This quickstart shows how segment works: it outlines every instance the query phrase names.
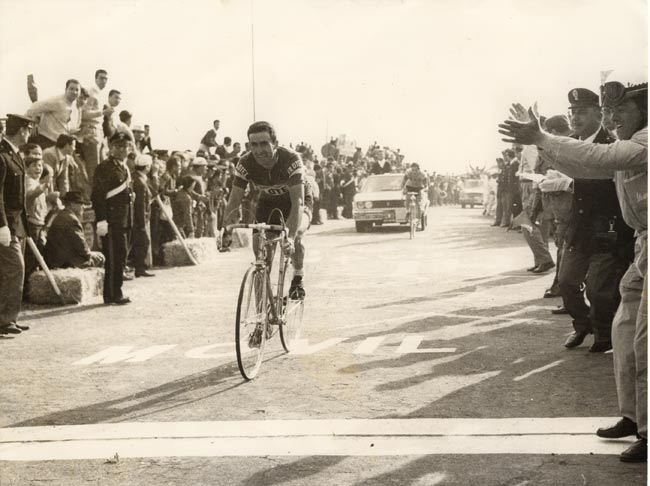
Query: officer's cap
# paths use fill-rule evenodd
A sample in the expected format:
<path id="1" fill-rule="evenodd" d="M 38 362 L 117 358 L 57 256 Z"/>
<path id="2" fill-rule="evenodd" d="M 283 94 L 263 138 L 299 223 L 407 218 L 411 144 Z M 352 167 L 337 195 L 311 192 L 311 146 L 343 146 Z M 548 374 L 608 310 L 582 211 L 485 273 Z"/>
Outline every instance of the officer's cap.
<path id="1" fill-rule="evenodd" d="M 7 125 L 15 124 L 20 126 L 20 128 L 25 127 L 31 127 L 33 123 L 33 119 L 27 116 L 16 114 L 7 114 Z"/>
<path id="2" fill-rule="evenodd" d="M 61 199 L 63 203 L 67 203 L 88 204 L 84 197 L 80 191 L 68 191 Z"/>
<path id="3" fill-rule="evenodd" d="M 605 83 L 605 84 L 600 87 L 601 95 L 604 107 L 612 107 L 618 105 L 628 99 L 647 97 L 648 83 L 644 83 L 633 85 L 624 86 L 622 83 L 615 81 Z"/>
<path id="4" fill-rule="evenodd" d="M 570 108 L 575 108 L 592 106 L 599 107 L 599 96 L 595 93 L 587 89 L 583 88 L 576 88 L 569 91 L 568 95 L 568 99 L 570 104 Z"/>
<path id="5" fill-rule="evenodd" d="M 109 143 L 113 144 L 114 143 L 133 142 L 133 141 L 129 133 L 122 131 L 116 131 L 109 139 Z"/>

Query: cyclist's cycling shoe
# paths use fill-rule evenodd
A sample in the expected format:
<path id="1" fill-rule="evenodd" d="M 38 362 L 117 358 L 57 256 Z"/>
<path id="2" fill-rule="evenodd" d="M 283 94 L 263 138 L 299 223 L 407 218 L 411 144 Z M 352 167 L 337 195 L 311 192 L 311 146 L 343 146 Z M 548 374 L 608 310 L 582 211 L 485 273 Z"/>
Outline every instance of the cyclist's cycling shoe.
<path id="1" fill-rule="evenodd" d="M 292 281 L 289 291 L 289 298 L 293 300 L 304 300 L 306 293 L 303 286 L 302 281 Z"/>
<path id="2" fill-rule="evenodd" d="M 258 325 L 255 329 L 250 335 L 249 338 L 249 343 L 248 341 L 249 348 L 259 348 L 261 344 L 262 336 L 262 326 Z"/>

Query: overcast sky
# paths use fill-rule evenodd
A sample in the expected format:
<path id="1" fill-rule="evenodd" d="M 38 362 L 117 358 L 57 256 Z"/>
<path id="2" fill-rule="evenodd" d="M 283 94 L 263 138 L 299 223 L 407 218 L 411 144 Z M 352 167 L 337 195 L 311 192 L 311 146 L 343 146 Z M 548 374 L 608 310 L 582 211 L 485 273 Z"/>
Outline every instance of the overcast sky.
<path id="1" fill-rule="evenodd" d="M 346 135 L 365 149 L 373 141 L 401 149 L 408 159 L 440 172 L 464 172 L 469 164 L 490 166 L 503 146 L 495 127 L 506 115 L 511 101 L 539 102 L 540 113 L 550 115 L 566 113 L 568 90 L 578 86 L 598 91 L 600 70 L 615 70 L 609 79 L 639 83 L 647 80 L 647 3 L 642 0 L 464 0 L 37 0 L 0 0 L 0 112 L 23 112 L 30 106 L 26 91 L 26 74 L 34 74 L 41 99 L 63 92 L 66 79 L 73 77 L 90 86 L 96 68 L 109 70 L 109 86 L 123 92 L 122 108 L 133 111 L 135 124 L 151 124 L 155 148 L 194 149 L 214 118 L 221 119 L 220 135 L 244 142 L 246 128 L 253 120 L 252 46 L 251 21 L 254 25 L 254 47 L 256 118 L 274 122 L 282 145 L 303 141 L 319 148 L 328 136 Z"/>

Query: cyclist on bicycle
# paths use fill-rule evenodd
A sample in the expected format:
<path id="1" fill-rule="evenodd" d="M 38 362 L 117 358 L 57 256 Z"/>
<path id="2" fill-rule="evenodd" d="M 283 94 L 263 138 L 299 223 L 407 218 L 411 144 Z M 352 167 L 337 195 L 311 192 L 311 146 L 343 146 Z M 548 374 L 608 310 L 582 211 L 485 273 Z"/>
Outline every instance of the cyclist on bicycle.
<path id="1" fill-rule="evenodd" d="M 239 208 L 248 183 L 254 183 L 260 194 L 255 216 L 257 221 L 272 224 L 281 224 L 285 219 L 288 230 L 288 237 L 285 250 L 294 255 L 292 259 L 294 274 L 289 291 L 290 299 L 302 299 L 306 296 L 303 284 L 304 271 L 303 267 L 305 251 L 303 237 L 310 225 L 313 205 L 313 198 L 311 188 L 304 175 L 304 168 L 300 155 L 292 150 L 279 146 L 274 128 L 269 122 L 260 121 L 252 124 L 247 132 L 250 147 L 250 151 L 242 156 L 236 166 L 232 189 L 225 211 L 225 225 L 236 223 L 239 215 Z M 230 234 L 224 233 L 221 246 L 228 247 L 232 239 Z M 258 238 L 254 233 L 253 249 L 256 254 L 258 248 Z"/>
<path id="2" fill-rule="evenodd" d="M 419 214 L 419 207 L 421 200 L 422 191 L 427 187 L 427 177 L 420 169 L 418 163 L 412 163 L 409 169 L 406 171 L 404 181 L 404 194 L 408 194 L 410 192 L 417 193 L 416 200 L 416 207 Z M 410 211 L 410 200 L 407 195 L 405 203 L 407 211 Z"/>

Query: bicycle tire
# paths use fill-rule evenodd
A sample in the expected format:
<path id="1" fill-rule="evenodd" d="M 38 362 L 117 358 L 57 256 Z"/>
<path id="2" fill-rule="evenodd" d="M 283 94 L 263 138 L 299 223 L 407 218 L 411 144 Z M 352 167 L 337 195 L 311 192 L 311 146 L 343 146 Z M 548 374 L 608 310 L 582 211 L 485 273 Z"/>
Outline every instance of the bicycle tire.
<path id="1" fill-rule="evenodd" d="M 410 209 L 409 216 L 409 220 L 410 240 L 414 239 L 415 235 L 416 228 L 417 222 L 416 214 L 416 209 L 415 205 L 411 204 Z"/>
<path id="2" fill-rule="evenodd" d="M 235 338 L 237 361 L 240 372 L 246 380 L 252 380 L 259 372 L 262 363 L 267 337 L 266 332 L 267 320 L 266 289 L 265 272 L 255 267 L 250 267 L 243 277 L 238 299 L 235 332 Z"/>
<path id="3" fill-rule="evenodd" d="M 294 348 L 296 341 L 300 338 L 304 311 L 304 301 L 291 299 L 289 297 L 288 273 L 289 259 L 284 260 L 283 270 L 282 299 L 278 299 L 281 303 L 282 307 L 280 323 L 280 337 L 283 348 L 288 354 Z"/>

